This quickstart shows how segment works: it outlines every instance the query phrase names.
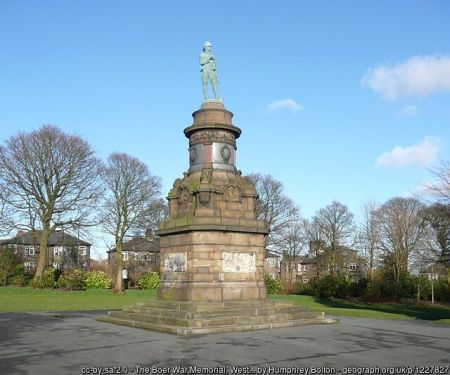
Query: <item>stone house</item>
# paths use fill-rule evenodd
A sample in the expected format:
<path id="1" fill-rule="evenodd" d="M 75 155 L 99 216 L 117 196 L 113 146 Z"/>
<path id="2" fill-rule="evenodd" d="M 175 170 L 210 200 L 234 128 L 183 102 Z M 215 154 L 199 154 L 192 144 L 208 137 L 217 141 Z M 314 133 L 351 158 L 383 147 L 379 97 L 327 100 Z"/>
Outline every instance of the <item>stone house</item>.
<path id="1" fill-rule="evenodd" d="M 266 249 L 265 251 L 264 270 L 265 274 L 270 274 L 272 277 L 276 278 L 280 278 L 280 265 L 282 257 L 281 255 L 270 250 Z"/>
<path id="2" fill-rule="evenodd" d="M 77 268 L 85 270 L 89 269 L 91 244 L 64 231 L 54 231 L 50 236 L 48 242 L 48 266 L 62 270 L 65 268 Z M 31 272 L 36 268 L 38 261 L 39 245 L 42 231 L 39 230 L 35 231 L 19 231 L 16 236 L 8 239 L 0 240 L 0 250 L 10 249 L 22 259 L 25 269 Z"/>
<path id="3" fill-rule="evenodd" d="M 281 263 L 280 276 L 283 281 L 291 284 L 298 283 L 307 283 L 313 280 L 317 275 L 316 258 L 308 256 L 297 256 L 291 261 L 282 260 Z"/>
<path id="4" fill-rule="evenodd" d="M 310 255 L 295 257 L 292 261 L 282 260 L 281 263 L 280 275 L 282 280 L 292 283 L 307 283 L 319 276 L 323 276 L 329 274 L 333 271 L 330 265 L 329 253 L 325 250 L 319 253 L 315 256 Z M 335 272 L 347 274 L 353 282 L 358 282 L 365 274 L 364 261 L 357 251 L 346 247 L 339 247 L 335 253 L 336 263 L 334 267 Z"/>
<path id="5" fill-rule="evenodd" d="M 159 243 L 158 239 L 151 236 L 137 236 L 124 243 L 122 251 L 122 259 L 124 263 L 124 266 L 128 271 L 130 279 L 137 279 L 142 274 L 148 272 L 160 272 L 160 260 Z M 108 262 L 110 266 L 114 263 L 114 256 L 116 252 L 116 248 L 107 251 L 108 257 Z"/>

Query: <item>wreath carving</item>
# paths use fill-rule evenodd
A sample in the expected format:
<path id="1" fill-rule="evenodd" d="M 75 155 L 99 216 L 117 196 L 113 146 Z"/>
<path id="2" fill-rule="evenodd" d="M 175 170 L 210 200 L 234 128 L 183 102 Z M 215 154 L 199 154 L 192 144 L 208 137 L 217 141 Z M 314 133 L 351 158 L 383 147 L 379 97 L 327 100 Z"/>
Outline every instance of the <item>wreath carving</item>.
<path id="1" fill-rule="evenodd" d="M 228 146 L 227 147 L 226 145 L 221 148 L 220 153 L 224 162 L 227 163 L 228 163 L 231 157 L 231 151 Z"/>

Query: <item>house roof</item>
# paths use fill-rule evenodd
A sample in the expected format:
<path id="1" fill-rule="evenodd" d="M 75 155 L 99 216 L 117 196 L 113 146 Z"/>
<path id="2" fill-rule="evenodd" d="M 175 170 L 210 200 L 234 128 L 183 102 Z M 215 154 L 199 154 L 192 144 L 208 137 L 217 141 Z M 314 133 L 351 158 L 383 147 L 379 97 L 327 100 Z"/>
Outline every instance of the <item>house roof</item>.
<path id="1" fill-rule="evenodd" d="M 265 258 L 281 258 L 281 255 L 270 250 L 266 249 L 265 250 Z"/>
<path id="2" fill-rule="evenodd" d="M 70 245 L 85 246 L 91 246 L 91 243 L 87 242 L 76 237 L 66 232 L 62 231 L 55 231 L 49 236 L 48 246 Z M 38 245 L 40 241 L 42 234 L 42 230 L 37 230 L 33 232 L 29 231 L 19 232 L 15 237 L 8 239 L 1 240 L 0 244 L 7 244 L 30 245 Z"/>
<path id="3" fill-rule="evenodd" d="M 157 240 L 153 239 L 148 239 L 145 237 L 134 237 L 134 238 L 124 243 L 122 251 L 143 252 L 155 252 L 153 253 L 159 252 L 159 245 Z M 106 252 L 111 253 L 116 252 L 116 247 Z"/>

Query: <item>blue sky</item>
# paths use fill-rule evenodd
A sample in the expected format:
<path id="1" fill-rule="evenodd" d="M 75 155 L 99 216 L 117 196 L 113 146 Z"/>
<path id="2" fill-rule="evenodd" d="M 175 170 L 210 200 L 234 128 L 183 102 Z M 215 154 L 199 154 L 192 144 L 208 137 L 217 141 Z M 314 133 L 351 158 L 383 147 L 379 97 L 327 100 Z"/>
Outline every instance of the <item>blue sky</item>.
<path id="1" fill-rule="evenodd" d="M 358 215 L 362 201 L 373 199 L 380 201 L 418 191 L 422 183 L 431 179 L 430 168 L 449 158 L 450 126 L 450 1 L 230 1 L 214 2 L 194 1 L 36 1 L 2 0 L 0 6 L 1 57 L 0 62 L 0 139 L 50 123 L 85 137 L 104 159 L 113 151 L 126 152 L 147 163 L 152 172 L 163 179 L 163 195 L 167 194 L 174 180 L 188 168 L 188 143 L 182 130 L 192 122 L 191 114 L 201 105 L 202 97 L 198 58 L 205 40 L 211 41 L 217 62 L 221 93 L 226 107 L 234 113 L 234 123 L 244 131 L 238 142 L 237 166 L 246 174 L 252 172 L 268 173 L 284 183 L 287 194 L 301 206 L 304 216 L 309 217 L 333 200 L 340 200 Z"/>

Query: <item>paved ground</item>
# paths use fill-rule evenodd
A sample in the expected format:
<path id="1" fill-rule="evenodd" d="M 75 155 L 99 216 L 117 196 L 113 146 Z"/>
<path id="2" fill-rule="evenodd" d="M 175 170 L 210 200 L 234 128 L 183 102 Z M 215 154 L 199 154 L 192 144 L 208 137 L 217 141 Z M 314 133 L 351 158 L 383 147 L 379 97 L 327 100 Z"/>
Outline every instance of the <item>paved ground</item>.
<path id="1" fill-rule="evenodd" d="M 139 374 L 151 373 L 163 375 L 177 366 L 196 366 L 205 374 L 209 373 L 207 367 L 214 367 L 216 372 L 226 369 L 228 375 L 232 375 L 233 366 L 250 366 L 250 370 L 260 375 L 295 374 L 325 374 L 332 373 L 347 375 L 346 368 L 353 368 L 357 371 L 364 367 L 379 368 L 386 373 L 394 374 L 390 367 L 397 367 L 395 374 L 408 369 L 400 366 L 415 366 L 438 365 L 444 374 L 450 373 L 444 366 L 450 366 L 450 327 L 419 321 L 393 321 L 340 317 L 339 324 L 211 335 L 199 337 L 184 338 L 103 323 L 94 320 L 95 312 L 68 312 L 64 313 L 30 313 L 0 314 L 0 374 L 99 374 L 102 367 L 103 374 L 120 373 Z M 238 368 L 245 372 L 245 367 Z"/>

